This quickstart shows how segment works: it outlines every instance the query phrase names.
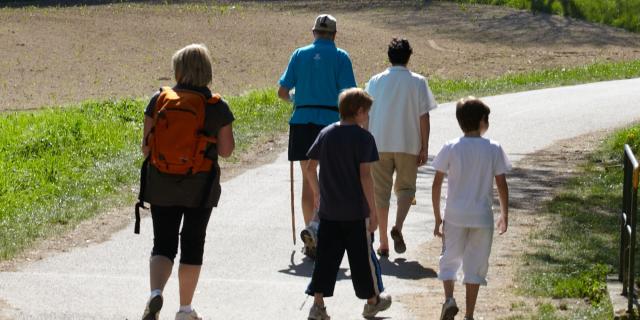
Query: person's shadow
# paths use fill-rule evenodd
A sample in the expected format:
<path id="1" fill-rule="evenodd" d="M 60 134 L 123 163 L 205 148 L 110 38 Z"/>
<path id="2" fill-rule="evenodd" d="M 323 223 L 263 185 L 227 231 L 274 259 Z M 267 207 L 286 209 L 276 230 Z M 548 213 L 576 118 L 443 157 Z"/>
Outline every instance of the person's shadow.
<path id="1" fill-rule="evenodd" d="M 382 257 L 379 259 L 382 275 L 394 276 L 400 279 L 404 279 L 417 280 L 427 278 L 433 278 L 437 277 L 437 273 L 433 269 L 424 267 L 417 261 L 408 261 L 404 258 L 396 258 L 392 261 L 387 258 L 389 257 Z"/>
<path id="2" fill-rule="evenodd" d="M 283 269 L 278 271 L 278 272 L 294 276 L 306 277 L 310 279 L 312 277 L 314 266 L 314 261 L 305 256 L 301 264 L 295 264 L 295 255 L 297 251 L 293 250 L 290 259 L 290 263 L 287 269 Z M 351 277 L 346 275 L 347 268 L 340 268 L 337 275 L 337 280 L 351 279 L 349 278 Z"/>

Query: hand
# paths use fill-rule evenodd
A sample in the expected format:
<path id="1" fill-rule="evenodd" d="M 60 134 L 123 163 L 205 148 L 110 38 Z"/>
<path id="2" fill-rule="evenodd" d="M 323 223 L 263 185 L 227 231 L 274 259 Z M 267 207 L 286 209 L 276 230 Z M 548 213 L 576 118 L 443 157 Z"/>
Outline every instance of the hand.
<path id="1" fill-rule="evenodd" d="M 508 226 L 508 219 L 506 216 L 502 215 L 501 215 L 497 223 L 497 228 L 499 232 L 500 235 L 504 234 L 507 230 Z"/>
<path id="2" fill-rule="evenodd" d="M 442 237 L 443 235 L 442 230 L 441 232 L 442 221 L 436 221 L 433 233 L 435 237 Z"/>
<path id="3" fill-rule="evenodd" d="M 421 166 L 426 164 L 428 157 L 428 149 L 423 147 L 420 151 L 417 158 L 417 166 Z"/>

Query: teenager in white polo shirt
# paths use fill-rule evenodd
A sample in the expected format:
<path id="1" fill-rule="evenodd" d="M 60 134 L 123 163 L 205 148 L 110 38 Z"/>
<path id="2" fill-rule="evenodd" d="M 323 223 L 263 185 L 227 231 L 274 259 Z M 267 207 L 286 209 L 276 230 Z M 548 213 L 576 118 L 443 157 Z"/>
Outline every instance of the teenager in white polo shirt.
<path id="1" fill-rule="evenodd" d="M 372 77 L 368 82 L 365 90 L 373 97 L 374 102 L 370 112 L 370 118 L 368 128 L 375 138 L 380 160 L 373 165 L 373 172 L 376 203 L 378 210 L 380 237 L 379 255 L 388 257 L 389 245 L 387 230 L 391 191 L 393 186 L 397 199 L 396 221 L 391 231 L 395 252 L 400 253 L 407 251 L 402 234 L 403 225 L 415 196 L 418 167 L 424 165 L 427 160 L 430 124 L 429 119 L 429 111 L 436 108 L 437 104 L 425 77 L 410 71 L 407 67 L 412 51 L 409 40 L 393 38 L 388 47 L 388 57 L 392 66 L 383 72 Z M 394 172 L 396 176 L 395 187 L 393 180 Z"/>

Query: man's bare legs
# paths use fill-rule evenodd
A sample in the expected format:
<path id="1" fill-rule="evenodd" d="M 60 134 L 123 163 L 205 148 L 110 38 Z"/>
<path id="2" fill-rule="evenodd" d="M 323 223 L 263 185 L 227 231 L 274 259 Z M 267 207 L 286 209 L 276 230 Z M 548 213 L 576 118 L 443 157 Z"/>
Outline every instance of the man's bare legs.
<path id="1" fill-rule="evenodd" d="M 304 222 L 307 227 L 314 217 L 314 197 L 313 192 L 309 183 L 307 179 L 307 173 L 306 168 L 309 161 L 300 161 L 303 182 L 302 186 L 301 207 L 302 207 Z"/>
<path id="2" fill-rule="evenodd" d="M 388 227 L 388 221 L 389 207 L 384 208 L 377 208 L 378 217 L 379 239 L 380 244 L 379 249 L 382 250 L 389 250 Z"/>
<path id="3" fill-rule="evenodd" d="M 395 226 L 398 231 L 402 231 L 403 225 L 405 220 L 412 205 L 413 196 L 409 197 L 398 197 L 397 202 L 397 206 L 396 221 Z"/>

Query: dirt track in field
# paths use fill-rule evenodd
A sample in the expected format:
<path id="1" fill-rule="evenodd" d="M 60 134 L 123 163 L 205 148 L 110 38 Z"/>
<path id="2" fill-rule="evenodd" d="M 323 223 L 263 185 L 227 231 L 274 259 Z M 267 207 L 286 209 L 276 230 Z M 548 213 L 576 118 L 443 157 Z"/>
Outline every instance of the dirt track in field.
<path id="1" fill-rule="evenodd" d="M 130 97 L 149 96 L 158 86 L 172 84 L 170 59 L 173 52 L 186 44 L 197 42 L 204 43 L 211 49 L 214 60 L 214 90 L 226 95 L 237 94 L 256 88 L 273 87 L 284 69 L 292 50 L 311 41 L 311 25 L 317 13 L 330 12 L 338 18 L 338 45 L 350 52 L 359 84 L 387 67 L 386 45 L 393 35 L 402 35 L 410 39 L 415 50 L 410 66 L 413 70 L 431 76 L 448 79 L 490 77 L 506 73 L 560 66 L 570 67 L 598 61 L 640 59 L 640 35 L 613 28 L 555 16 L 541 15 L 492 6 L 461 6 L 450 3 L 433 2 L 422 7 L 392 3 L 372 5 L 357 1 L 327 5 L 310 2 L 282 3 L 271 2 L 259 4 L 245 3 L 233 6 L 119 4 L 60 8 L 5 8 L 0 10 L 0 110 L 28 109 L 72 103 L 91 98 Z"/>

